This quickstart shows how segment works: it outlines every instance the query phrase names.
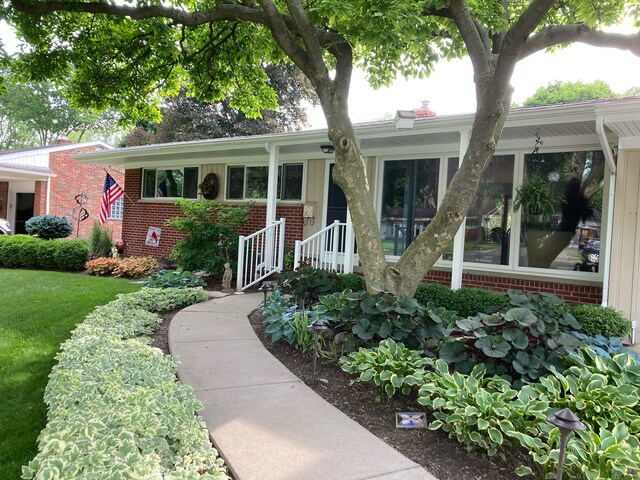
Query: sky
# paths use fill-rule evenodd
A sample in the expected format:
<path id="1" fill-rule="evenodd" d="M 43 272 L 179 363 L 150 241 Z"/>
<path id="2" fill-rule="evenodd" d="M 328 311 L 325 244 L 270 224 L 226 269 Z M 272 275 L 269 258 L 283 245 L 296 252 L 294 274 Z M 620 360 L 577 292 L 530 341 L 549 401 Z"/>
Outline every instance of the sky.
<path id="1" fill-rule="evenodd" d="M 419 107 L 422 101 L 430 101 L 430 109 L 440 115 L 475 112 L 475 90 L 470 59 L 465 59 L 439 63 L 430 77 L 422 80 L 414 79 L 409 80 L 399 79 L 390 87 L 376 90 L 370 87 L 363 72 L 356 69 L 353 76 L 349 102 L 349 112 L 354 123 L 364 122 L 394 117 L 396 110 L 408 110 Z M 602 80 L 609 84 L 614 92 L 621 93 L 634 86 L 640 86 L 640 57 L 615 49 L 606 49 L 577 44 L 555 53 L 538 53 L 518 63 L 512 79 L 514 89 L 513 102 L 521 103 L 538 89 L 556 81 L 581 81 L 585 83 Z M 0 21 L 0 35 L 9 53 L 15 50 L 17 42 L 10 28 Z M 309 128 L 324 128 L 326 124 L 321 108 L 309 108 Z M 620 32 L 633 32 L 631 25 L 614 28 Z"/>

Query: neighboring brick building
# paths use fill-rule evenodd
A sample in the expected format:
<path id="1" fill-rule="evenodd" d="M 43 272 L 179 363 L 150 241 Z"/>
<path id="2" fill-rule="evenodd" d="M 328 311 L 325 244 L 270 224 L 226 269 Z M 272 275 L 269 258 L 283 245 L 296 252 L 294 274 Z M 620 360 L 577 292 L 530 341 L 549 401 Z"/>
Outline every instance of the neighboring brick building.
<path id="1" fill-rule="evenodd" d="M 49 214 L 67 217 L 74 227 L 71 237 L 88 237 L 94 221 L 98 219 L 100 205 L 105 176 L 105 167 L 92 164 L 81 164 L 75 161 L 72 155 L 110 150 L 114 147 L 98 141 L 73 144 L 65 139 L 60 139 L 56 145 L 0 152 L 0 218 L 8 219 L 15 233 L 24 233 L 24 223 L 33 216 Z M 122 201 L 118 201 L 111 209 L 112 217 L 105 223 L 111 231 L 114 239 L 122 236 Z M 76 198 L 83 200 L 83 206 L 90 216 L 82 222 L 78 233 L 78 222 L 73 217 L 78 217 L 80 208 Z M 124 175 L 109 169 L 110 174 L 120 185 L 124 187 Z"/>

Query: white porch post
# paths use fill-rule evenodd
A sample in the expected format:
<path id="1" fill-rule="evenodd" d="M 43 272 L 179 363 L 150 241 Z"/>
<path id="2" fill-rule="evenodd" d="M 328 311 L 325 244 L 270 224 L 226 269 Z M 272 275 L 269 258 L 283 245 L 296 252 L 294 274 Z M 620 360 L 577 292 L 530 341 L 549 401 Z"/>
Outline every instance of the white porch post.
<path id="1" fill-rule="evenodd" d="M 51 177 L 47 177 L 46 186 L 46 199 L 45 214 L 49 215 L 50 211 L 50 197 L 51 189 L 50 191 L 51 183 Z"/>
<path id="2" fill-rule="evenodd" d="M 344 273 L 353 273 L 354 255 L 354 237 L 353 226 L 349 208 L 347 207 L 346 223 L 345 232 L 345 237 L 344 268 Z"/>
<path id="3" fill-rule="evenodd" d="M 451 277 L 451 290 L 458 290 L 462 285 L 462 279 L 464 252 L 464 246 L 466 222 L 466 216 L 454 238 L 453 247 L 453 259 Z M 459 166 L 462 162 L 469 143 L 469 131 L 460 131 L 460 135 Z"/>
<path id="4" fill-rule="evenodd" d="M 265 227 L 268 227 L 276 222 L 277 183 L 279 154 L 279 147 L 266 142 L 265 148 L 269 154 L 268 181 Z M 275 264 L 275 242 L 276 238 L 274 229 L 273 228 L 266 231 L 265 259 L 263 259 L 265 263 L 265 267 L 270 270 Z M 284 240 L 282 237 L 281 241 L 283 244 Z"/>
<path id="5" fill-rule="evenodd" d="M 266 142 L 265 148 L 269 154 L 268 181 L 266 213 L 266 221 L 265 226 L 269 226 L 276 221 L 277 186 L 278 165 L 279 159 L 279 147 Z"/>

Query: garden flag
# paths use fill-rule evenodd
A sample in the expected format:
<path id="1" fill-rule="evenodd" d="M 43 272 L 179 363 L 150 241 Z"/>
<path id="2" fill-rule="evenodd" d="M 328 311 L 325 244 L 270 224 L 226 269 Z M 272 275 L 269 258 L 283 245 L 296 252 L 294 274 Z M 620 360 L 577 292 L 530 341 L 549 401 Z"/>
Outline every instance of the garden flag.
<path id="1" fill-rule="evenodd" d="M 110 175 L 109 173 L 106 173 L 99 216 L 99 224 L 103 224 L 109 216 L 110 209 L 110 205 L 122 196 L 125 193 L 122 189 Z"/>

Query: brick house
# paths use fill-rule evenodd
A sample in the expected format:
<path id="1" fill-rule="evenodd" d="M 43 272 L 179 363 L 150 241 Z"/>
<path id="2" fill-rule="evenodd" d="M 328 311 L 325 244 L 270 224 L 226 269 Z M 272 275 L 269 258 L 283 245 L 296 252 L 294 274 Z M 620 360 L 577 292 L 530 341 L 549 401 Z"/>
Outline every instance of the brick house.
<path id="1" fill-rule="evenodd" d="M 476 198 L 456 238 L 424 280 L 448 284 L 454 287 L 475 286 L 502 291 L 510 288 L 553 293 L 570 302 L 589 302 L 615 306 L 633 320 L 640 318 L 640 253 L 638 208 L 640 200 L 640 98 L 627 98 L 512 110 Z M 124 148 L 79 156 L 79 161 L 110 165 L 126 171 L 126 189 L 133 202 L 125 202 L 123 232 L 130 254 L 164 257 L 180 237 L 163 223 L 178 212 L 174 204 L 176 198 L 202 198 L 198 186 L 207 178 L 214 178 L 218 186 L 216 200 L 231 204 L 254 201 L 251 219 L 244 233 L 250 233 L 285 217 L 284 240 L 287 249 L 316 236 L 336 222 L 341 226 L 339 253 L 333 252 L 333 266 L 337 258 L 342 270 L 358 269 L 358 256 L 344 254 L 351 249 L 346 243 L 352 231 L 344 195 L 331 179 L 334 157 L 325 129 L 291 133 Z M 466 150 L 474 115 L 435 116 L 424 104 L 419 110 L 400 112 L 395 121 L 372 122 L 354 127 L 366 162 L 367 175 L 379 222 L 383 249 L 390 264 L 396 261 L 413 239 L 429 224 Z M 514 210 L 513 203 L 518 189 L 530 178 L 544 178 L 550 190 L 566 191 L 569 162 L 582 165 L 582 180 L 596 171 L 598 193 L 590 198 L 590 213 L 567 235 L 550 236 L 546 241 L 560 253 L 542 263 L 534 251 L 533 231 L 521 209 Z M 599 253 L 595 261 L 587 261 L 583 251 L 586 240 L 597 240 Z M 149 227 L 161 228 L 163 234 L 157 247 L 144 243 Z M 560 199 L 549 226 L 561 224 L 567 208 Z M 327 239 L 313 257 L 330 257 Z M 544 143 L 535 154 L 536 138 Z M 248 262 L 249 268 L 257 268 L 256 262 Z"/>
<path id="2" fill-rule="evenodd" d="M 105 175 L 104 167 L 93 164 L 81 164 L 74 159 L 73 155 L 99 152 L 114 148 L 103 142 L 97 141 L 74 144 L 65 139 L 59 139 L 56 145 L 16 150 L 0 151 L 0 218 L 6 218 L 12 227 L 14 233 L 25 233 L 24 225 L 27 220 L 33 216 L 49 214 L 67 217 L 74 227 L 71 238 L 89 236 L 93 223 L 98 217 Z M 122 236 L 122 199 L 112 205 L 111 215 L 106 224 L 111 231 L 114 239 Z M 76 199 L 77 195 L 90 217 L 80 223 L 78 232 L 78 223 L 73 217 L 78 217 L 80 206 Z M 113 178 L 122 186 L 124 182 L 124 174 L 109 170 Z"/>

